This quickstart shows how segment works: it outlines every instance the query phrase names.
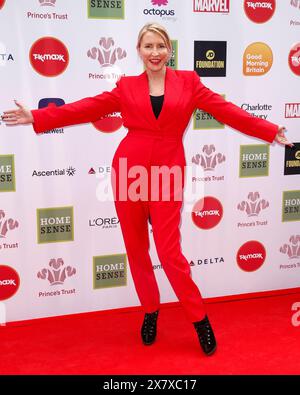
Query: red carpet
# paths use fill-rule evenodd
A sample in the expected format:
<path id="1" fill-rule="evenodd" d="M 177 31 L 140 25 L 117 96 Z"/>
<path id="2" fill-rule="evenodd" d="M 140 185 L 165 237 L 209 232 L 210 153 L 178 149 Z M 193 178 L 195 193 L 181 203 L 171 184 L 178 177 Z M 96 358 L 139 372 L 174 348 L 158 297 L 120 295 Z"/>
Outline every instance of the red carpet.
<path id="1" fill-rule="evenodd" d="M 12 324 L 0 328 L 1 350 L 0 373 L 4 375 L 17 374 L 73 375 L 98 374 L 140 374 L 189 375 L 224 374 L 249 375 L 300 374 L 300 326 L 293 326 L 291 320 L 294 313 L 291 308 L 293 303 L 300 302 L 300 294 L 292 294 L 228 302 L 207 304 L 207 310 L 218 341 L 218 349 L 213 356 L 207 357 L 202 353 L 193 327 L 186 319 L 180 306 L 162 306 L 158 324 L 158 338 L 153 346 L 142 346 L 139 333 L 143 316 L 140 311 L 112 311 L 44 319 Z"/>

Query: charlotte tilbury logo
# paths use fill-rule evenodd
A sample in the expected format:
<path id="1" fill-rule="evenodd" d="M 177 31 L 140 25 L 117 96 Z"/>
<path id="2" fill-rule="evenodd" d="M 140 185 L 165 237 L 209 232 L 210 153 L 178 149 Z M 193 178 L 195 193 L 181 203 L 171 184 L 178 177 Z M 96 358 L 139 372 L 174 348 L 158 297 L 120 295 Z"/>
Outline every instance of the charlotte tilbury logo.
<path id="1" fill-rule="evenodd" d="M 300 259 L 300 235 L 292 235 L 289 240 L 289 244 L 284 244 L 284 245 L 280 247 L 280 252 L 284 254 L 288 255 L 289 259 Z"/>
<path id="2" fill-rule="evenodd" d="M 64 262 L 62 258 L 57 258 L 59 259 L 51 259 L 49 263 L 49 265 L 50 269 L 46 268 L 44 268 L 40 271 L 38 272 L 37 276 L 39 279 L 46 280 L 51 284 L 49 285 L 59 285 L 64 284 L 65 281 L 67 277 L 70 277 L 76 274 L 76 269 L 70 266 L 68 266 L 64 267 Z"/>
<path id="3" fill-rule="evenodd" d="M 193 163 L 200 166 L 205 170 L 203 171 L 211 171 L 215 170 L 216 166 L 221 163 L 225 161 L 225 157 L 226 156 L 221 153 L 217 153 L 214 145 L 204 145 L 203 149 L 201 154 L 196 154 L 192 159 L 192 163 Z"/>
<path id="4" fill-rule="evenodd" d="M 264 199 L 260 199 L 260 195 L 259 192 L 250 192 L 248 195 L 248 200 L 246 201 L 242 201 L 242 202 L 238 204 L 237 208 L 241 211 L 245 211 L 248 217 L 258 216 L 262 210 L 267 209 L 265 208 L 269 207 L 269 202 Z"/>

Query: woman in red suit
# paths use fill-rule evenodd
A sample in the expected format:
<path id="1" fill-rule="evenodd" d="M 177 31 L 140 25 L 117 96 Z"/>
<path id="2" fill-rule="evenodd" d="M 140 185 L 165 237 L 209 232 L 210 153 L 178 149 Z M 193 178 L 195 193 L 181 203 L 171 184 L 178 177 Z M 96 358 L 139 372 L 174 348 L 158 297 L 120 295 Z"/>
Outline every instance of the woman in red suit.
<path id="1" fill-rule="evenodd" d="M 249 135 L 258 137 L 270 143 L 275 139 L 278 143 L 291 145 L 284 136 L 284 128 L 258 118 L 253 117 L 233 104 L 225 101 L 222 97 L 204 86 L 195 72 L 185 71 L 174 71 L 166 66 L 172 51 L 171 42 L 166 30 L 158 24 L 147 24 L 141 30 L 138 38 L 137 49 L 145 67 L 145 72 L 138 76 L 122 77 L 112 91 L 62 106 L 30 111 L 17 102 L 18 109 L 4 112 L 2 119 L 9 125 L 32 123 L 36 133 L 64 126 L 95 121 L 106 114 L 114 112 L 121 112 L 128 133 L 118 147 L 113 159 L 113 187 L 116 210 L 119 218 L 134 283 L 145 314 L 141 332 L 143 342 L 148 345 L 154 343 L 160 301 L 159 292 L 149 255 L 148 220 L 151 221 L 154 239 L 158 255 L 167 276 L 190 321 L 194 324 L 202 349 L 206 355 L 210 355 L 216 350 L 216 342 L 213 331 L 205 311 L 201 295 L 190 274 L 190 267 L 180 248 L 180 233 L 179 229 L 185 162 L 182 137 L 192 114 L 197 107 L 211 114 L 221 122 Z M 152 171 L 163 166 L 172 169 L 176 168 L 181 182 L 176 188 L 172 177 L 168 198 L 163 194 L 163 183 L 157 183 Z M 142 168 L 148 176 L 146 181 L 136 187 L 137 181 L 141 179 Z M 126 165 L 126 174 L 124 178 L 124 165 Z"/>

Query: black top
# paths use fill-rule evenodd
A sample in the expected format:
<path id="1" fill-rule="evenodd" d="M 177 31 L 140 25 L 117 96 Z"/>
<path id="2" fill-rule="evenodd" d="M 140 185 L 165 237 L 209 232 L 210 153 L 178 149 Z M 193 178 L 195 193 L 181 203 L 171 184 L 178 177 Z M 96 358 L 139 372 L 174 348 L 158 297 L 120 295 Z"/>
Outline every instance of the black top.
<path id="1" fill-rule="evenodd" d="M 160 113 L 162 109 L 164 99 L 164 95 L 158 96 L 152 96 L 150 95 L 151 102 L 152 106 L 153 112 L 156 118 L 158 118 Z"/>

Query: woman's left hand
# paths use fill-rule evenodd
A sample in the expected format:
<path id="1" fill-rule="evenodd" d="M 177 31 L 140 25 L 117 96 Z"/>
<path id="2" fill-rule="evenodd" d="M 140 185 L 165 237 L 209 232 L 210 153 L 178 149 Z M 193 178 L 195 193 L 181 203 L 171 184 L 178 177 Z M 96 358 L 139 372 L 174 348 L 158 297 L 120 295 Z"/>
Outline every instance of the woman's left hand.
<path id="1" fill-rule="evenodd" d="M 286 128 L 283 126 L 279 126 L 278 131 L 278 132 L 275 137 L 275 141 L 278 143 L 282 145 L 287 145 L 291 147 L 292 147 L 295 145 L 289 141 L 288 140 L 285 135 L 284 131 L 286 131 Z"/>

